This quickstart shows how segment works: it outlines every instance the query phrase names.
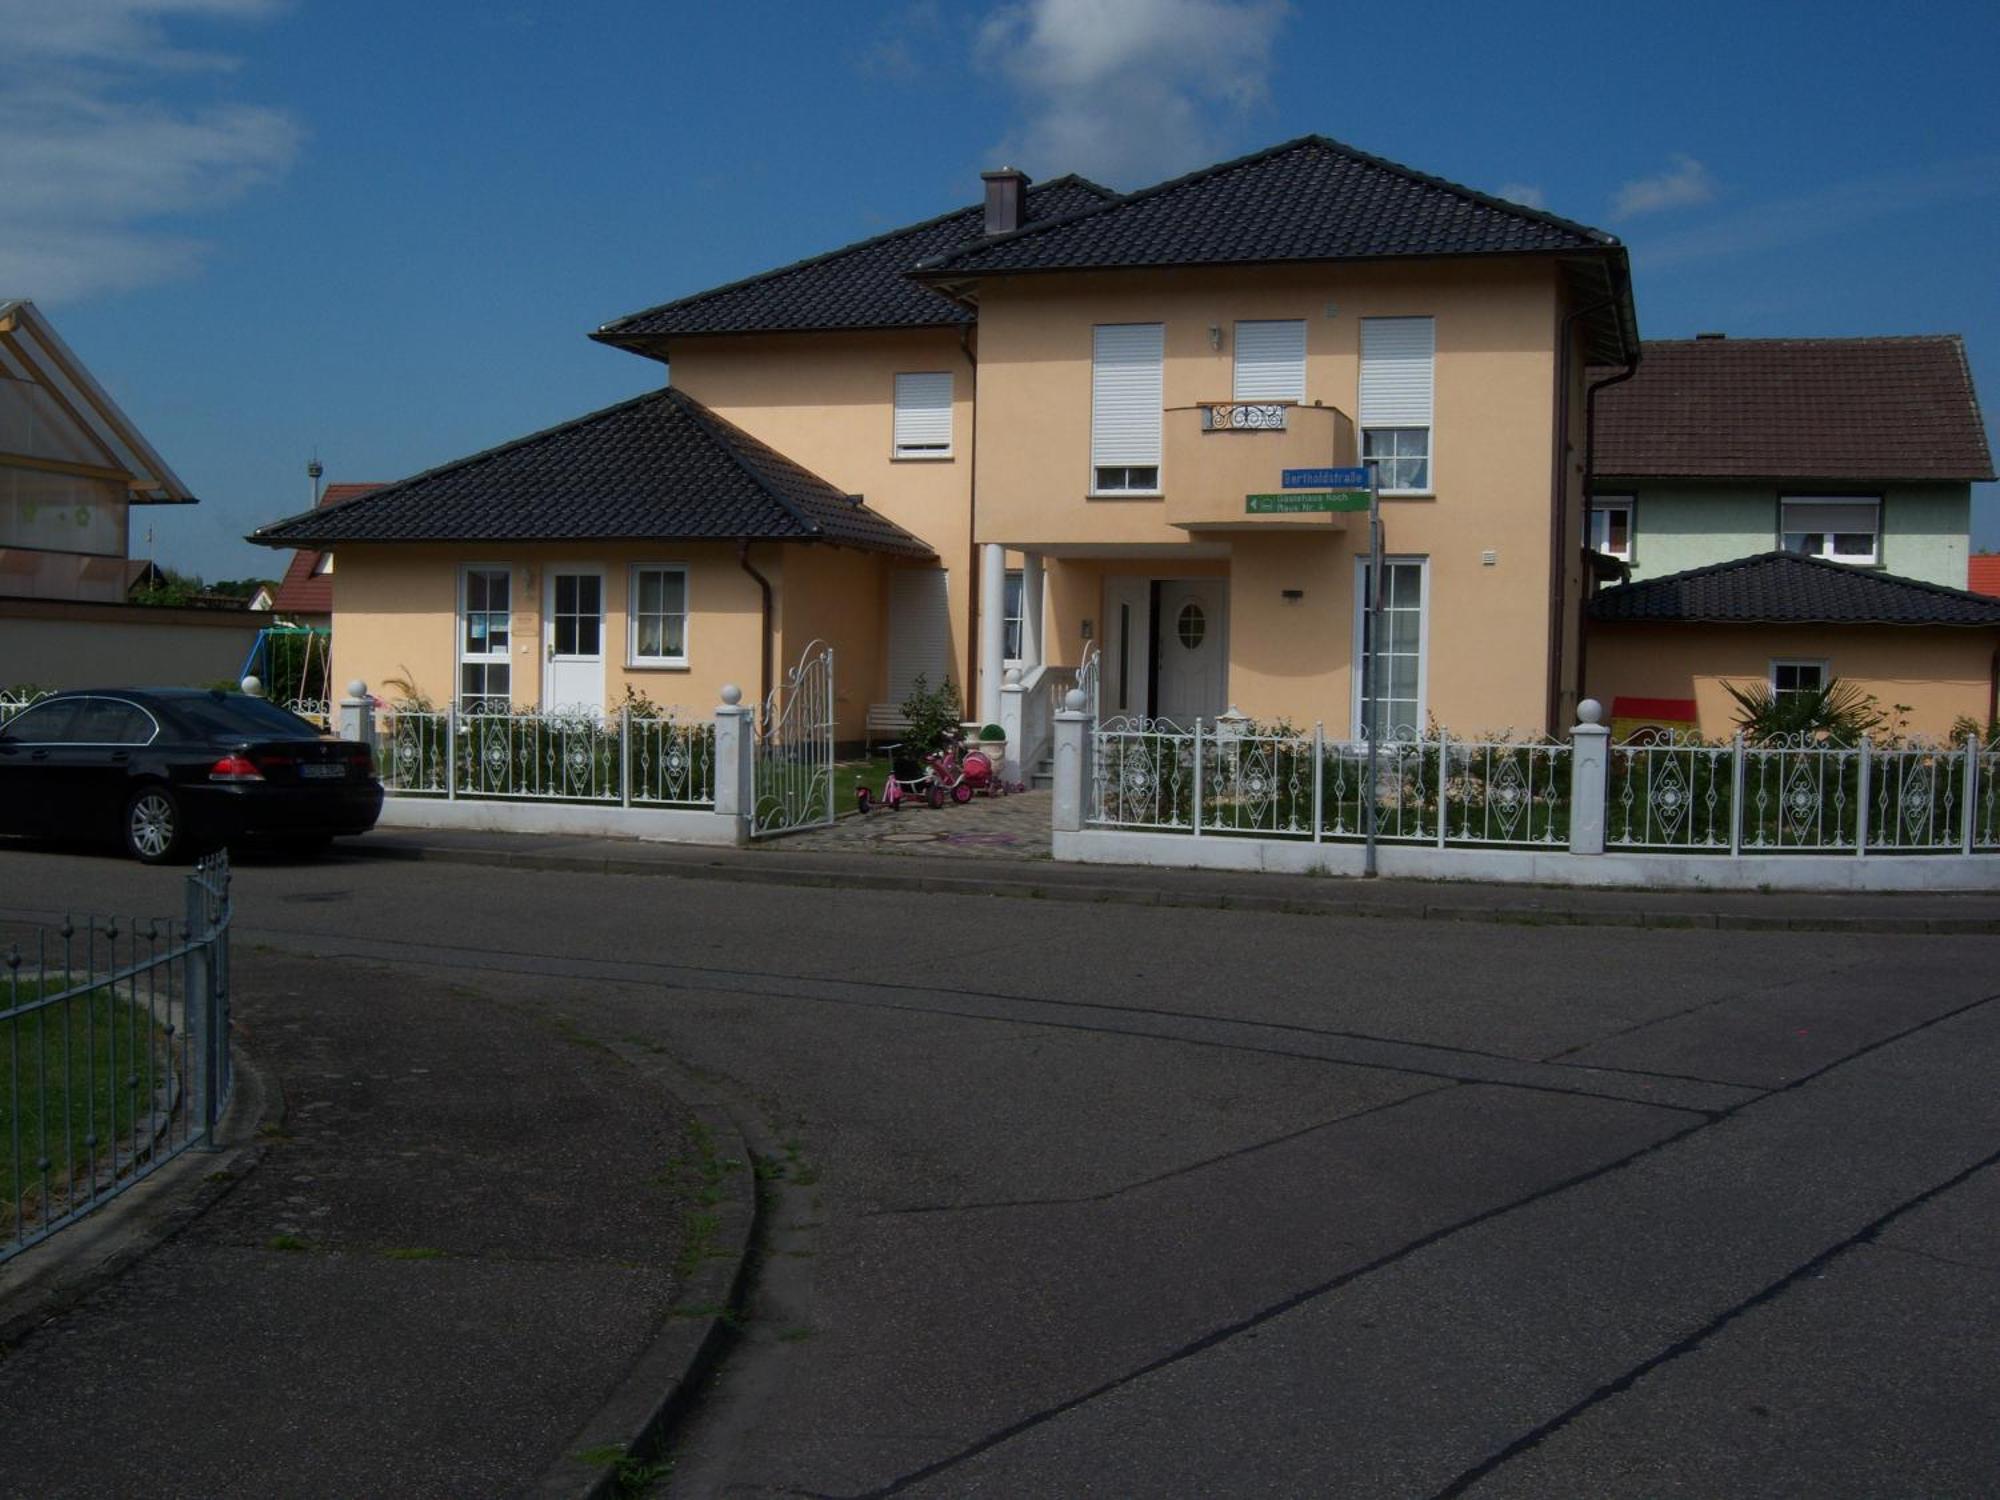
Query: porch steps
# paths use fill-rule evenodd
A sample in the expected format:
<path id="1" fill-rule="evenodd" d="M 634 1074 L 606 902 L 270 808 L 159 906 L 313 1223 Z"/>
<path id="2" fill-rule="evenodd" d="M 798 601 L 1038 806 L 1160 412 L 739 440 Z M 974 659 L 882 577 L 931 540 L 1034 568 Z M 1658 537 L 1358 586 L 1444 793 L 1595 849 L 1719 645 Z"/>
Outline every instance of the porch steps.
<path id="1" fill-rule="evenodd" d="M 1029 782 L 1031 789 L 1038 790 L 1052 789 L 1054 778 L 1052 757 L 1043 757 L 1031 771 Z"/>

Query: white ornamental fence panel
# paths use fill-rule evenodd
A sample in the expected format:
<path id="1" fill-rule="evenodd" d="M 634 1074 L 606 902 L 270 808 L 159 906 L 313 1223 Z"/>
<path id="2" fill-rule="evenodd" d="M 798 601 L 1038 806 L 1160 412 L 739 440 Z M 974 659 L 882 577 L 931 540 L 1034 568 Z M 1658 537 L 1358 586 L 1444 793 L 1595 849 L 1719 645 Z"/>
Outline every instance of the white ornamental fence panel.
<path id="1" fill-rule="evenodd" d="M 389 709 L 377 721 L 375 759 L 386 792 L 397 796 L 694 808 L 713 806 L 716 777 L 714 723 L 674 715 L 646 716 L 624 710 L 607 717 L 578 713 L 480 712 L 462 714 L 455 710 Z"/>
<path id="2" fill-rule="evenodd" d="M 753 752 L 753 798 L 750 833 L 754 839 L 832 825 L 835 818 L 834 797 L 835 701 L 833 648 L 815 640 L 767 700 Z"/>

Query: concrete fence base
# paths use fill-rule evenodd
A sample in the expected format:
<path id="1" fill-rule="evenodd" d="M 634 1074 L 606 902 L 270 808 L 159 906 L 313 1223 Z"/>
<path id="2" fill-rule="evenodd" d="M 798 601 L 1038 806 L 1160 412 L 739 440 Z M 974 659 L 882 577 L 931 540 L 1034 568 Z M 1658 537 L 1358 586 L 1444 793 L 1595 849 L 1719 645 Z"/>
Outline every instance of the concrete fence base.
<path id="1" fill-rule="evenodd" d="M 2000 891 L 2000 858 L 1993 855 L 1920 854 L 1858 858 L 1852 855 L 1709 855 L 1611 852 L 1585 856 L 1565 851 L 1437 847 L 1379 843 L 1377 868 L 1382 877 L 1554 885 L 1669 889 L 1833 891 Z M 1054 832 L 1053 857 L 1074 862 L 1360 877 L 1365 852 L 1359 843 L 1318 843 L 1233 836 L 1168 834 L 1093 828 L 1058 830 Z"/>
<path id="2" fill-rule="evenodd" d="M 421 798 L 405 796 L 386 797 L 377 825 L 386 828 L 493 831 L 734 846 L 747 842 L 747 830 L 743 819 L 720 816 L 707 809 L 628 808 L 613 804 L 586 804 L 530 801 Z"/>

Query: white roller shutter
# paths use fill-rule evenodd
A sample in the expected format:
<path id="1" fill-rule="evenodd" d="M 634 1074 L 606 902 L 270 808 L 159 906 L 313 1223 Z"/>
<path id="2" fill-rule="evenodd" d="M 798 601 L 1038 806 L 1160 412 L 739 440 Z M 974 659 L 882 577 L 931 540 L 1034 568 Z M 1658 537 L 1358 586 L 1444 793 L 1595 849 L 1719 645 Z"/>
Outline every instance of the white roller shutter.
<path id="1" fill-rule="evenodd" d="M 1163 325 L 1159 324 L 1097 325 L 1093 335 L 1092 424 L 1092 466 L 1151 466 L 1160 464 L 1163 393 Z"/>
<path id="2" fill-rule="evenodd" d="M 1235 324 L 1233 400 L 1241 401 L 1304 401 L 1305 384 L 1306 330 L 1305 320 L 1280 320 L 1276 321 L 1240 321 Z"/>
<path id="3" fill-rule="evenodd" d="M 1787 533 L 1872 533 L 1877 530 L 1878 502 L 1872 499 L 1846 502 L 1831 500 L 1811 499 L 1807 500 L 1786 500 L 1782 507 L 1782 530 Z"/>
<path id="4" fill-rule="evenodd" d="M 913 373 L 895 375 L 894 404 L 894 444 L 898 454 L 947 454 L 951 451 L 952 431 L 952 376 L 948 373 Z"/>
<path id="5" fill-rule="evenodd" d="M 887 704 L 898 708 L 912 693 L 917 675 L 924 675 L 928 688 L 935 690 L 952 677 L 947 569 L 897 568 L 890 576 L 890 637 L 888 647 Z"/>
<path id="6" fill-rule="evenodd" d="M 1433 421 L 1434 321 L 1431 317 L 1400 317 L 1396 318 L 1363 318 L 1361 325 L 1360 423 L 1364 427 L 1430 427 Z"/>

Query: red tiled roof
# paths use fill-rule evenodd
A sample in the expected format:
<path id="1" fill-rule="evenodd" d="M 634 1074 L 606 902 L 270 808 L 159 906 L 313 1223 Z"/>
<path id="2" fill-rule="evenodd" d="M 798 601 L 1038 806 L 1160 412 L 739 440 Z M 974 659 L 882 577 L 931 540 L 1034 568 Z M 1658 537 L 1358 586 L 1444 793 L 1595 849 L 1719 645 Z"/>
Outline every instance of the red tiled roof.
<path id="1" fill-rule="evenodd" d="M 2000 597 L 2000 554 L 1975 554 L 1969 560 L 1967 587 L 1970 592 Z"/>
<path id="2" fill-rule="evenodd" d="M 316 572 L 324 552 L 303 548 L 295 552 L 273 598 L 273 612 L 281 614 L 331 614 L 333 607 L 333 579 L 331 574 Z M 361 497 L 382 486 L 375 483 L 334 483 L 326 486 L 316 506 L 322 509 Z"/>
<path id="3" fill-rule="evenodd" d="M 1645 342 L 1637 376 L 1597 395 L 1594 469 L 1598 475 L 1883 480 L 1987 480 L 1995 477 L 1992 457 L 1961 340 L 1957 335 L 1837 339 L 1706 339 Z"/>

